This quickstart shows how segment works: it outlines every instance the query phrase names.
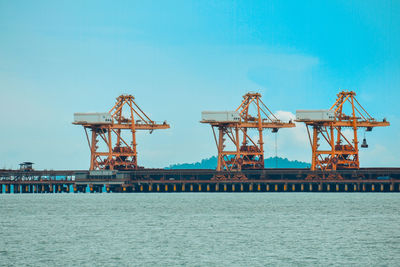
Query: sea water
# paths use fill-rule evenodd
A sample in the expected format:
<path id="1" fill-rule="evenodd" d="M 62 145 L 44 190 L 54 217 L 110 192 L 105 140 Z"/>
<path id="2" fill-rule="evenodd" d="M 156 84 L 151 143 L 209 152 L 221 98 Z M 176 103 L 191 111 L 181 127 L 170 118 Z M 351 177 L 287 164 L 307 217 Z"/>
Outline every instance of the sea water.
<path id="1" fill-rule="evenodd" d="M 328 266 L 400 266 L 400 194 L 391 193 L 175 193 L 109 194 L 0 194 L 0 266 Z"/>

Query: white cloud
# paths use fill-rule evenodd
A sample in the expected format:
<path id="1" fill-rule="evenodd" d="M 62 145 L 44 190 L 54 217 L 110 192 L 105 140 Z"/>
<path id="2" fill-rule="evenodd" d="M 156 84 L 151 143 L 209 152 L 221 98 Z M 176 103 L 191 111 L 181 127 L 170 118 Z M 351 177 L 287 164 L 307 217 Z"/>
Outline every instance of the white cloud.
<path id="1" fill-rule="evenodd" d="M 271 156 L 275 156 L 275 138 L 277 138 L 277 145 L 278 153 L 277 153 L 279 157 L 285 157 L 291 160 L 297 160 L 307 162 L 311 162 L 311 149 L 307 132 L 305 125 L 301 123 L 294 122 L 295 116 L 292 112 L 280 110 L 274 114 L 277 118 L 285 122 L 291 121 L 295 123 L 296 127 L 292 128 L 284 128 L 279 130 L 277 134 L 271 133 L 267 135 L 266 142 L 268 141 L 267 148 L 268 146 L 268 151 L 266 151 L 266 157 Z"/>
<path id="2" fill-rule="evenodd" d="M 296 160 L 306 162 L 311 162 L 311 149 L 306 127 L 303 123 L 294 122 L 295 118 L 295 114 L 289 111 L 280 110 L 274 113 L 275 116 L 282 121 L 287 122 L 291 121 L 295 123 L 296 127 L 290 128 L 285 128 L 279 129 L 278 133 L 272 133 L 271 130 L 265 130 L 263 135 L 264 145 L 264 150 L 265 158 L 271 157 L 275 157 L 275 153 L 277 148 L 277 156 L 280 157 L 287 158 L 290 160 Z M 250 135 L 254 141 L 258 141 L 258 134 L 254 132 Z"/>

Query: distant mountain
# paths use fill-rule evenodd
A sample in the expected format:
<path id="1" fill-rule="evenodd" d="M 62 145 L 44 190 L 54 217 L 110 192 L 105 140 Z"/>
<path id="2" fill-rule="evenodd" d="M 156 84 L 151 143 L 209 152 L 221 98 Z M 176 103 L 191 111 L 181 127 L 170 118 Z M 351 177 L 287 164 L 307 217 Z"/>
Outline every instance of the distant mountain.
<path id="1" fill-rule="evenodd" d="M 295 160 L 293 161 L 286 159 L 288 158 L 275 157 L 272 157 L 265 159 L 264 162 L 266 168 L 310 168 L 312 164 L 308 163 Z"/>
<path id="2" fill-rule="evenodd" d="M 266 168 L 310 168 L 311 164 L 295 160 L 295 161 L 288 160 L 287 158 L 275 157 L 271 157 L 264 160 Z M 201 160 L 200 162 L 191 163 L 173 164 L 165 169 L 215 169 L 217 165 L 217 157 L 213 156 L 209 158 Z"/>

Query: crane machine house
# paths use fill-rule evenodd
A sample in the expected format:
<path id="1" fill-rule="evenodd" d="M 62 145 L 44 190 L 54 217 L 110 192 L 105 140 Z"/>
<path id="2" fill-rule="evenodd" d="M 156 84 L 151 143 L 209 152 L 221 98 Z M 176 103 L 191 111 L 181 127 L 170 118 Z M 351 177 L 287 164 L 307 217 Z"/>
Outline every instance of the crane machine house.
<path id="1" fill-rule="evenodd" d="M 93 124 L 112 124 L 112 118 L 110 113 L 74 113 L 74 123 L 80 124 L 84 123 Z"/>
<path id="2" fill-rule="evenodd" d="M 299 121 L 334 121 L 335 117 L 335 115 L 334 110 L 297 110 L 296 113 L 296 120 Z"/>
<path id="3" fill-rule="evenodd" d="M 240 115 L 238 111 L 203 111 L 202 114 L 202 121 L 204 122 L 208 121 L 209 122 L 240 122 Z"/>

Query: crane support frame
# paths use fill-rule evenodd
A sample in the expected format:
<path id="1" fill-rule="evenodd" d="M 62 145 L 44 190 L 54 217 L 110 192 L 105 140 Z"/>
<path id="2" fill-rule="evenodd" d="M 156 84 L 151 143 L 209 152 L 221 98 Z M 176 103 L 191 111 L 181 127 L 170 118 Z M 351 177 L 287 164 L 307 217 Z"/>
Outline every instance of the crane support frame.
<path id="1" fill-rule="evenodd" d="M 263 130 L 270 129 L 275 133 L 281 128 L 288 128 L 295 127 L 295 124 L 291 122 L 284 122 L 278 119 L 264 103 L 261 99 L 261 94 L 257 93 L 248 93 L 244 95 L 241 103 L 235 111 L 240 113 L 240 121 L 227 122 L 209 121 L 202 121 L 200 122 L 210 124 L 212 129 L 215 142 L 217 147 L 218 153 L 217 171 L 240 171 L 243 169 L 264 169 L 264 151 Z M 250 128 L 257 131 L 258 141 L 253 140 L 256 139 L 248 133 Z M 234 149 L 226 149 L 228 141 Z M 255 112 L 251 110 L 254 107 Z"/>
<path id="2" fill-rule="evenodd" d="M 89 123 L 75 123 L 83 126 L 85 131 L 86 136 L 90 150 L 90 170 L 134 170 L 139 169 L 137 158 L 137 149 L 136 134 L 137 130 L 148 130 L 151 134 L 153 130 L 171 128 L 166 122 L 158 123 L 150 119 L 148 115 L 136 104 L 135 99 L 132 95 L 120 95 L 116 100 L 115 104 L 109 111 L 112 119 L 112 123 L 97 124 Z M 99 142 L 103 144 L 103 149 L 99 149 Z M 123 132 L 129 133 L 124 136 Z"/>
<path id="3" fill-rule="evenodd" d="M 344 169 L 360 169 L 358 131 L 361 127 L 370 132 L 374 127 L 385 127 L 391 124 L 385 119 L 382 121 L 378 121 L 371 116 L 356 98 L 356 93 L 352 91 L 342 91 L 337 94 L 337 99 L 330 109 L 334 111 L 335 117 L 333 121 L 324 121 L 296 120 L 299 122 L 305 122 L 312 150 L 312 155 L 311 170 L 334 171 Z M 347 137 L 343 131 L 349 128 L 351 138 Z M 345 106 L 349 108 L 350 111 L 347 115 L 344 110 Z M 325 145 L 326 149 L 320 149 L 320 145 Z"/>

